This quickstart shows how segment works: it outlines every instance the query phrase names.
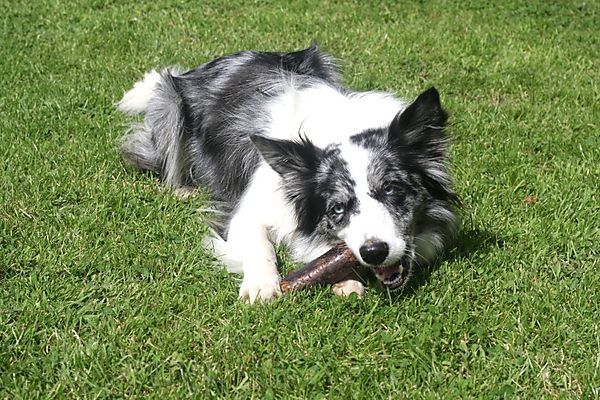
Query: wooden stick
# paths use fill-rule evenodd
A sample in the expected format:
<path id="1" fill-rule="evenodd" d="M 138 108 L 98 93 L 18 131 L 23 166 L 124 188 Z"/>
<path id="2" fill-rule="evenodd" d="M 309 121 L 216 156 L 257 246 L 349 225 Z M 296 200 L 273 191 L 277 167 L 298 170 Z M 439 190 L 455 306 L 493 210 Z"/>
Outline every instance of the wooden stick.
<path id="1" fill-rule="evenodd" d="M 282 292 L 287 292 L 293 290 L 298 290 L 318 284 L 333 284 L 349 278 L 354 273 L 353 268 L 360 264 L 350 249 L 348 249 L 342 242 L 321 256 L 310 262 L 301 268 L 291 272 L 282 280 L 280 284 Z"/>

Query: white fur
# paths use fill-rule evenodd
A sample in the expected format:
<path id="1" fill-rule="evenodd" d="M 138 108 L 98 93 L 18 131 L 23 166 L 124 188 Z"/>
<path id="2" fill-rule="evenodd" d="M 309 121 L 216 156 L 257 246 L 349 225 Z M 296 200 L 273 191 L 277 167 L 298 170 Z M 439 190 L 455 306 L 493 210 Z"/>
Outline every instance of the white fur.
<path id="1" fill-rule="evenodd" d="M 125 114 L 132 115 L 143 113 L 147 109 L 149 101 L 152 97 L 153 92 L 161 80 L 160 74 L 156 70 L 151 70 L 145 74 L 143 79 L 135 83 L 133 88 L 126 93 L 117 105 L 118 109 Z"/>
<path id="2" fill-rule="evenodd" d="M 399 260 L 404 254 L 406 244 L 397 230 L 393 218 L 385 206 L 370 196 L 370 189 L 368 184 L 367 173 L 370 162 L 370 154 L 368 150 L 352 144 L 343 144 L 341 148 L 341 155 L 348 163 L 349 172 L 355 183 L 354 189 L 358 199 L 358 212 L 352 215 L 348 225 L 340 232 L 340 236 L 357 257 L 360 258 L 360 248 L 367 240 L 371 239 L 388 243 L 389 253 L 384 265 L 390 265 Z"/>
<path id="3" fill-rule="evenodd" d="M 350 137 L 367 129 L 387 127 L 398 112 L 406 107 L 406 104 L 387 93 L 375 92 L 368 92 L 355 95 L 349 97 L 326 85 L 299 90 L 290 83 L 288 90 L 285 94 L 275 99 L 270 106 L 270 112 L 272 119 L 272 123 L 267 135 L 274 138 L 291 140 L 297 139 L 299 133 L 305 135 L 317 146 L 322 148 L 332 143 L 342 143 Z"/>
<path id="4" fill-rule="evenodd" d="M 295 227 L 295 218 L 290 207 L 285 201 L 281 192 L 273 189 L 278 186 L 279 177 L 267 164 L 262 164 L 255 173 L 229 224 L 229 229 L 226 248 L 220 247 L 221 251 L 226 250 L 223 255 L 222 260 L 227 261 L 230 266 L 236 267 L 240 265 L 244 276 L 239 295 L 243 299 L 252 303 L 256 300 L 267 301 L 281 294 L 279 283 L 280 277 L 277 270 L 275 253 L 270 231 L 274 231 L 279 235 L 292 232 Z"/>
<path id="5" fill-rule="evenodd" d="M 202 246 L 208 250 L 219 259 L 221 263 L 225 265 L 227 269 L 230 273 L 243 273 L 242 264 L 242 260 L 239 258 L 235 258 L 233 253 L 230 249 L 228 242 L 226 241 L 214 231 L 212 231 L 202 240 Z"/>

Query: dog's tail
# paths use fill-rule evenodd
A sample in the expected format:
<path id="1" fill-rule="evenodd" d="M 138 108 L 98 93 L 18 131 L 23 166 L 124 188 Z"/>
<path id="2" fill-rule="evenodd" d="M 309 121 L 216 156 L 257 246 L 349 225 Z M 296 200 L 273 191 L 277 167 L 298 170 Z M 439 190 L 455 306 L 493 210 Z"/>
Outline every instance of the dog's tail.
<path id="1" fill-rule="evenodd" d="M 152 171 L 158 173 L 167 185 L 176 188 L 185 184 L 183 174 L 184 166 L 181 151 L 181 143 L 183 128 L 182 100 L 176 86 L 175 79 L 180 73 L 174 69 L 165 69 L 159 72 L 153 70 L 145 74 L 144 78 L 136 83 L 133 88 L 126 93 L 117 105 L 118 110 L 129 115 L 143 114 L 144 118 L 143 122 L 131 124 L 129 132 L 122 138 L 121 145 L 122 156 L 125 162 L 140 169 Z"/>

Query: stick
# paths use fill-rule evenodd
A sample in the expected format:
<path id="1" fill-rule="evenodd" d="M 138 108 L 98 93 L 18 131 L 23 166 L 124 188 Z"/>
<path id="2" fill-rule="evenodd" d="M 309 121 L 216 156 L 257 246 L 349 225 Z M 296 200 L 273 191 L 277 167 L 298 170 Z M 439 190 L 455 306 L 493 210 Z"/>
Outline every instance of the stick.
<path id="1" fill-rule="evenodd" d="M 282 292 L 286 292 L 294 290 L 298 290 L 318 284 L 329 284 L 338 283 L 353 274 L 353 268 L 360 264 L 350 249 L 346 248 L 345 244 L 340 243 L 324 254 L 297 270 L 292 271 L 282 280 L 280 284 Z"/>

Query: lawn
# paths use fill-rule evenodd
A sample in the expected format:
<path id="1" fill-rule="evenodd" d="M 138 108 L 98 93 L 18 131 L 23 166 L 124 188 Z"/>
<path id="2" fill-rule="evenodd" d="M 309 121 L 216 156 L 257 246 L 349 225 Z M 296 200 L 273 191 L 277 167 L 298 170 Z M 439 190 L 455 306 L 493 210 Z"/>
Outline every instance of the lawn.
<path id="1" fill-rule="evenodd" d="M 490 7 L 476 1 L 337 2 L 305 0 L 296 2 L 186 1 L 88 2 L 3 0 L 0 9 L 0 398 L 288 398 L 597 398 L 600 394 L 600 7 L 599 1 L 506 1 Z M 207 228 L 205 216 L 197 210 L 210 204 L 207 193 L 179 201 L 152 176 L 125 168 L 116 147 L 126 122 L 113 105 L 147 69 L 174 64 L 190 67 L 239 49 L 290 50 L 307 46 L 313 40 L 342 60 L 347 85 L 356 89 L 388 89 L 410 99 L 434 84 L 451 115 L 452 169 L 464 205 L 462 229 L 454 245 L 437 265 L 422 273 L 422 285 L 398 297 L 369 288 L 364 300 L 336 298 L 326 287 L 289 295 L 272 304 L 250 306 L 237 301 L 239 278 L 227 275 L 200 245 Z"/>

